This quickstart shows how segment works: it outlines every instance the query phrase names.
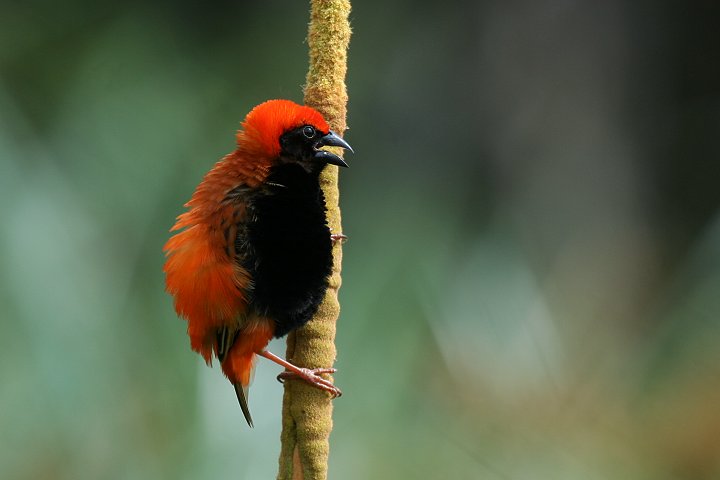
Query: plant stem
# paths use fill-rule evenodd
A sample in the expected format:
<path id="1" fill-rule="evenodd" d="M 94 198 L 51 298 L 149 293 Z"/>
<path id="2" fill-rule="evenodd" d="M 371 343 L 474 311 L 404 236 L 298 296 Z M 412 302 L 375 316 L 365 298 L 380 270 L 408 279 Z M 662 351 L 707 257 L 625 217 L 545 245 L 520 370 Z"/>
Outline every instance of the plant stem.
<path id="1" fill-rule="evenodd" d="M 350 8 L 350 0 L 311 0 L 311 15 L 308 38 L 310 60 L 305 89 L 305 104 L 315 108 L 324 115 L 332 130 L 342 135 L 346 129 L 347 94 L 345 84 L 347 65 L 347 51 L 351 32 L 348 19 Z M 327 478 L 330 433 L 332 429 L 332 402 L 327 393 L 299 381 L 286 381 L 283 403 L 283 425 L 278 480 L 323 480 Z M 342 242 L 336 242 L 333 251 L 334 265 L 327 293 L 316 315 L 305 327 L 290 334 L 287 341 L 287 359 L 296 365 L 312 368 L 332 367 L 337 353 L 334 344 L 336 325 L 340 308 L 337 296 L 341 283 Z M 321 175 L 320 183 L 326 198 L 328 224 L 332 233 L 342 233 L 339 203 L 338 168 L 329 165 Z"/>

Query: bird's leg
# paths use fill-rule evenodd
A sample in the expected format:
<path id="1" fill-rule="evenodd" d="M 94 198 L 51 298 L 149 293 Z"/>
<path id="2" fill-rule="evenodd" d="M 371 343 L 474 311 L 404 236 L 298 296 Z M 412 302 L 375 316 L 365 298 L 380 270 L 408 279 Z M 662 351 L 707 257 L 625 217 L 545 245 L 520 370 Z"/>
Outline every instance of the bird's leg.
<path id="1" fill-rule="evenodd" d="M 342 395 L 341 391 L 329 381 L 319 376 L 320 374 L 335 373 L 337 369 L 331 368 L 326 368 L 310 369 L 298 367 L 266 350 L 264 350 L 258 353 L 258 354 L 284 367 L 287 371 L 278 375 L 278 380 L 281 382 L 288 378 L 299 378 L 305 381 L 311 385 L 327 392 L 331 394 L 333 399 Z"/>
<path id="2" fill-rule="evenodd" d="M 341 244 L 348 240 L 348 237 L 342 233 L 338 233 L 336 234 L 331 234 L 330 237 L 333 243 L 340 242 Z"/>

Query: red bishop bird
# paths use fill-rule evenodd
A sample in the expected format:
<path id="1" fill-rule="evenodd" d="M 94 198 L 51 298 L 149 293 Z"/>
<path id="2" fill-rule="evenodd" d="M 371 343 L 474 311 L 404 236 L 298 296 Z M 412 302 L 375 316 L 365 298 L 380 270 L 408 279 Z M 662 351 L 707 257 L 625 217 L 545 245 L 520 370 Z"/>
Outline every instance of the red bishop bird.
<path id="1" fill-rule="evenodd" d="M 187 321 L 191 347 L 210 365 L 213 355 L 217 357 L 226 376 L 234 386 L 245 420 L 252 426 L 247 400 L 247 391 L 256 355 L 261 355 L 286 368 L 285 376 L 295 376 L 338 397 L 341 391 L 319 375 L 334 372 L 332 368 L 311 370 L 295 366 L 265 350 L 272 337 L 280 337 L 306 324 L 317 310 L 325 294 L 332 268 L 332 243 L 344 236 L 331 233 L 327 224 L 325 199 L 319 184 L 319 175 L 328 164 L 348 167 L 341 157 L 320 148 L 331 145 L 353 151 L 348 143 L 330 130 L 322 115 L 314 109 L 285 100 L 270 100 L 255 107 L 247 116 L 237 134 L 237 148 L 214 165 L 200 183 L 171 230 L 176 232 L 164 246 L 166 289 L 173 297 L 176 313 Z"/>

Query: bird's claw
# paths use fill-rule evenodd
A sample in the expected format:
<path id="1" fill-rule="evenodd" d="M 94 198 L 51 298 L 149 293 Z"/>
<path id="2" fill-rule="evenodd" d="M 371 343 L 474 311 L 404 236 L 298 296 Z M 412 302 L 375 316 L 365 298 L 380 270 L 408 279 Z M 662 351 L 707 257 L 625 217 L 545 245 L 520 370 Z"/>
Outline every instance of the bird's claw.
<path id="1" fill-rule="evenodd" d="M 345 235 L 341 233 L 336 233 L 338 234 L 331 234 L 330 237 L 333 243 L 335 243 L 340 242 L 341 244 L 345 243 L 348 239 L 349 238 Z"/>
<path id="2" fill-rule="evenodd" d="M 300 373 L 291 371 L 284 371 L 277 376 L 277 380 L 282 383 L 288 379 L 301 379 L 313 386 L 331 394 L 331 398 L 336 398 L 342 396 L 342 391 L 331 382 L 319 376 L 322 374 L 332 374 L 338 371 L 334 368 L 319 368 L 315 369 L 299 368 Z"/>

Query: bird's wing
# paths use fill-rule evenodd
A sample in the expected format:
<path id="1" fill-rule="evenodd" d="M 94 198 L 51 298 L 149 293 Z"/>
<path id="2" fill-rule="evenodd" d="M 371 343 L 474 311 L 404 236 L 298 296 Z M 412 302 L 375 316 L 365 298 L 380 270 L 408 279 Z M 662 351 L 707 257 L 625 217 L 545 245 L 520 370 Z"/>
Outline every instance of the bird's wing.
<path id="1" fill-rule="evenodd" d="M 218 330 L 216 335 L 217 339 L 216 356 L 221 363 L 224 361 L 226 356 L 236 339 L 240 329 L 236 327 L 221 326 Z"/>
<path id="2" fill-rule="evenodd" d="M 248 405 L 248 388 L 254 365 L 255 354 L 264 348 L 273 335 L 274 329 L 271 322 L 254 312 L 243 311 L 238 316 L 237 321 L 221 326 L 217 331 L 216 354 L 226 375 L 233 383 L 239 404 L 247 422 L 252 428 L 253 424 Z M 235 282 L 241 289 L 248 306 L 251 302 L 253 286 L 251 274 L 244 266 L 255 255 L 251 244 L 248 240 L 248 225 L 254 221 L 253 201 L 254 197 L 266 194 L 266 188 L 262 187 L 253 189 L 243 186 L 239 186 L 230 191 L 223 202 L 227 205 L 225 235 L 225 249 L 229 260 L 233 263 L 235 270 Z"/>
<path id="3" fill-rule="evenodd" d="M 258 192 L 244 184 L 242 184 L 230 190 L 226 195 L 221 204 L 220 217 L 220 224 L 222 231 L 223 248 L 228 260 L 233 266 L 233 281 L 245 301 L 246 308 L 252 294 L 252 281 L 250 273 L 243 266 L 243 261 L 249 253 L 247 240 L 247 225 L 252 216 L 251 199 Z M 221 364 L 225 359 L 227 354 L 234 343 L 247 318 L 247 312 L 245 308 L 241 311 L 235 312 L 234 321 L 228 322 L 217 329 L 216 338 L 216 355 Z"/>
<path id="4" fill-rule="evenodd" d="M 167 258 L 164 268 L 167 291 L 174 296 L 176 313 L 187 319 L 192 348 L 203 356 L 208 364 L 214 352 L 222 362 L 246 316 L 252 285 L 250 275 L 238 261 L 239 253 L 236 248 L 238 231 L 243 230 L 248 218 L 247 205 L 251 189 L 245 185 L 235 186 L 219 191 L 201 183 L 187 206 L 191 209 L 180 215 L 172 231 L 179 230 L 168 241 L 164 248 Z"/>

